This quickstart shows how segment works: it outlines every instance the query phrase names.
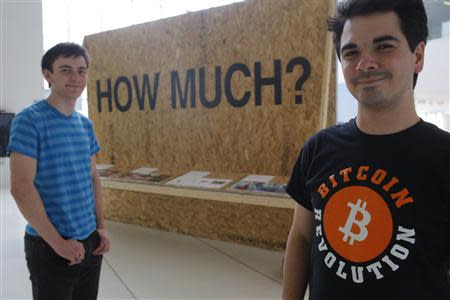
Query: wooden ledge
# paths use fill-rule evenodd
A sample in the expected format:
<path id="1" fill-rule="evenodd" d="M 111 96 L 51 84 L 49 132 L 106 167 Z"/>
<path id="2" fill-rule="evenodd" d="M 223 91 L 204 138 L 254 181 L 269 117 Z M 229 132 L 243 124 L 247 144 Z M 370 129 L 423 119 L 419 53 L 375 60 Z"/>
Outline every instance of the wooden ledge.
<path id="1" fill-rule="evenodd" d="M 242 192 L 230 190 L 216 190 L 195 188 L 181 187 L 165 185 L 143 183 L 129 182 L 110 180 L 102 178 L 101 181 L 103 187 L 113 189 L 155 194 L 198 199 L 236 203 L 256 205 L 281 208 L 294 208 L 294 201 L 287 195 L 274 195 L 267 193 L 262 193 Z"/>

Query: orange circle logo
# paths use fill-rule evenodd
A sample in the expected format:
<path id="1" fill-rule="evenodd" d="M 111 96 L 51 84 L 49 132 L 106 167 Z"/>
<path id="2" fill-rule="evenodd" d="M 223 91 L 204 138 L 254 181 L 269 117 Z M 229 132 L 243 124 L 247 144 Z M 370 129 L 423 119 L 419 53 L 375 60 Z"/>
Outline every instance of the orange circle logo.
<path id="1" fill-rule="evenodd" d="M 389 208 L 382 197 L 378 193 L 367 187 L 359 186 L 353 186 L 344 188 L 333 195 L 326 204 L 323 215 L 323 222 L 324 232 L 327 239 L 332 248 L 340 255 L 350 261 L 358 263 L 368 261 L 380 255 L 386 248 L 390 242 L 393 232 L 393 221 Z"/>

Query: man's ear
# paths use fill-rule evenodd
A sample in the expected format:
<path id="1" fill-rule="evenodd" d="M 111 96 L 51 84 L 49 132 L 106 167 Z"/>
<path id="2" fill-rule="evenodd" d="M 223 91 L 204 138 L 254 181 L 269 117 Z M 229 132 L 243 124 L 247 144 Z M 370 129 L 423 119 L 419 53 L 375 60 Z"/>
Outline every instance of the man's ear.
<path id="1" fill-rule="evenodd" d="M 425 44 L 422 40 L 417 46 L 414 53 L 415 57 L 415 62 L 414 71 L 415 73 L 419 73 L 423 70 L 424 64 L 425 46 Z"/>
<path id="2" fill-rule="evenodd" d="M 51 71 L 50 70 L 44 69 L 42 72 L 43 75 L 46 81 L 48 82 L 49 86 L 51 86 L 52 80 L 52 75 L 53 75 Z"/>

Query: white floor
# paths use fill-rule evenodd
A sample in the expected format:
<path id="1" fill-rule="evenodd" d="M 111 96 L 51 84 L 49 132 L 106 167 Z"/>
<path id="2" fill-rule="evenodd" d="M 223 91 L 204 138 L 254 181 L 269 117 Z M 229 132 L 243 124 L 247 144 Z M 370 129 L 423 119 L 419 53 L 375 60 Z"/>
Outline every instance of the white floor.
<path id="1" fill-rule="evenodd" d="M 189 236 L 149 229 L 137 226 L 113 222 L 108 222 L 108 230 L 112 243 L 112 249 L 105 257 L 102 270 L 99 294 L 99 299 L 280 299 L 281 291 L 281 267 L 282 253 L 224 242 L 197 238 Z M 25 222 L 8 191 L 4 188 L 0 193 L 1 226 L 0 231 L 1 250 L 0 248 L 0 299 L 31 299 L 31 289 L 23 251 L 23 238 Z"/>

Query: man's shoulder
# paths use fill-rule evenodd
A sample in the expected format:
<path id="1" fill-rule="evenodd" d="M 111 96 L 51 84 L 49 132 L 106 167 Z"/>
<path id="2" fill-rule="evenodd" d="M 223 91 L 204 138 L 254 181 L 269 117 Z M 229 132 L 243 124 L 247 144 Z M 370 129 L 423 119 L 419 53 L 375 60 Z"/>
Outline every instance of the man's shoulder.
<path id="1" fill-rule="evenodd" d="M 450 133 L 429 122 L 423 121 L 422 128 L 423 133 L 422 136 L 423 136 L 431 142 L 435 141 L 442 145 L 449 146 L 450 146 Z"/>
<path id="2" fill-rule="evenodd" d="M 89 118 L 82 114 L 82 113 L 75 111 L 75 113 L 82 122 L 86 122 L 90 123 L 91 122 Z"/>
<path id="3" fill-rule="evenodd" d="M 45 116 L 45 115 L 48 110 L 48 109 L 45 103 L 45 100 L 38 100 L 40 101 L 35 101 L 30 105 L 26 107 L 16 115 L 18 117 L 30 119 L 37 119 L 37 118 Z"/>
<path id="4" fill-rule="evenodd" d="M 345 134 L 352 132 L 352 131 L 356 125 L 355 124 L 355 119 L 352 119 L 348 121 L 343 123 L 339 123 L 335 125 L 325 128 L 318 132 L 318 134 L 325 135 Z"/>
<path id="5" fill-rule="evenodd" d="M 92 121 L 86 116 L 79 112 L 75 111 L 74 113 L 75 113 L 77 117 L 83 125 L 85 127 L 90 127 L 88 128 L 92 127 Z"/>
<path id="6" fill-rule="evenodd" d="M 354 119 L 344 123 L 339 123 L 335 125 L 320 130 L 314 134 L 307 140 L 306 144 L 314 143 L 318 141 L 325 140 L 327 140 L 331 138 L 335 138 L 344 135 L 348 135 L 352 134 L 355 125 L 354 123 Z"/>

